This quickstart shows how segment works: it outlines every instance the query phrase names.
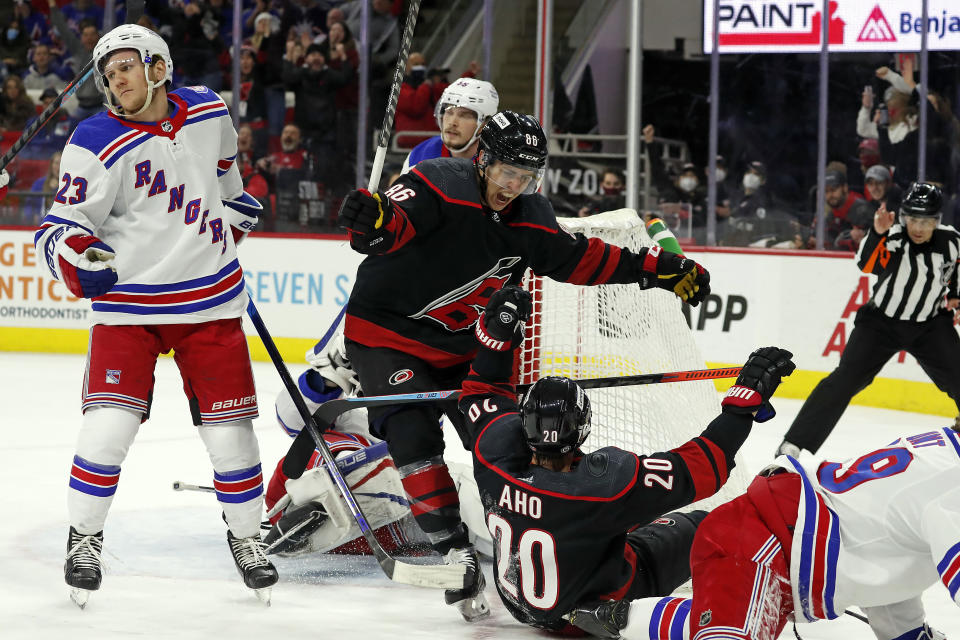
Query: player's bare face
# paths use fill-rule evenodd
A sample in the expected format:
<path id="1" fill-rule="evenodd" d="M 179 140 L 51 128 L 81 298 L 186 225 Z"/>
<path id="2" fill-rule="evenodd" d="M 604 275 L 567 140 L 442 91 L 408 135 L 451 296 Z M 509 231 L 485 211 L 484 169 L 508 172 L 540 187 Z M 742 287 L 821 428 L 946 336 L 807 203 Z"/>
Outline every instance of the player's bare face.
<path id="1" fill-rule="evenodd" d="M 450 106 L 443 111 L 441 136 L 444 144 L 447 148 L 459 149 L 465 146 L 476 131 L 477 123 L 477 113 L 471 110 L 463 107 Z"/>
<path id="2" fill-rule="evenodd" d="M 486 171 L 486 203 L 493 211 L 501 211 L 520 194 L 524 193 L 536 177 L 533 171 L 510 165 L 496 160 Z"/>
<path id="3" fill-rule="evenodd" d="M 904 216 L 906 224 L 907 232 L 912 242 L 919 244 L 927 243 L 932 237 L 934 231 L 939 223 L 939 217 L 926 217 Z"/>
<path id="4" fill-rule="evenodd" d="M 108 83 L 109 88 L 115 99 L 123 108 L 125 113 L 133 113 L 140 109 L 146 100 L 148 88 L 144 71 L 144 66 L 136 51 L 130 50 L 123 50 L 112 54 L 108 59 L 104 67 L 104 76 Z"/>

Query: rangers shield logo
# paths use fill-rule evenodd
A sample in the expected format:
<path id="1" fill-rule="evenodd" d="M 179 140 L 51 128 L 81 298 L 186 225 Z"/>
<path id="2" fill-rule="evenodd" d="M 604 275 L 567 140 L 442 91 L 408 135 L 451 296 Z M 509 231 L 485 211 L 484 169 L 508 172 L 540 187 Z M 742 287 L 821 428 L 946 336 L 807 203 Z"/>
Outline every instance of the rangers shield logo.
<path id="1" fill-rule="evenodd" d="M 106 372 L 105 383 L 110 384 L 119 384 L 120 382 L 121 370 L 109 370 L 109 368 Z"/>

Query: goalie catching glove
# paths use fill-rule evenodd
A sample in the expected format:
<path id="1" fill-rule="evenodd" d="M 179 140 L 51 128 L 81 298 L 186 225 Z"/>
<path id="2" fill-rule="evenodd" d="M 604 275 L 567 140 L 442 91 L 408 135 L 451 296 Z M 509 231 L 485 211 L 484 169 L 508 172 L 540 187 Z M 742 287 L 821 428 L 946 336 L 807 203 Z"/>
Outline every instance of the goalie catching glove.
<path id="1" fill-rule="evenodd" d="M 754 421 L 763 423 L 775 416 L 775 411 L 769 401 L 781 382 L 781 377 L 789 376 L 797 366 L 792 361 L 792 352 L 775 347 L 765 347 L 756 350 L 750 355 L 735 383 L 728 391 L 721 403 L 723 411 L 740 414 L 755 414 Z"/>
<path id="2" fill-rule="evenodd" d="M 350 191 L 344 199 L 339 214 L 339 224 L 349 232 L 351 245 L 356 251 L 365 254 L 377 254 L 386 252 L 390 247 L 395 230 L 393 206 L 389 198 L 381 192 L 373 194 L 364 189 Z"/>
<path id="3" fill-rule="evenodd" d="M 56 244 L 57 268 L 62 280 L 73 295 L 84 298 L 94 298 L 106 293 L 119 281 L 114 262 L 115 254 L 112 248 L 97 237 L 85 233 L 81 230 L 75 228 L 65 232 Z"/>
<path id="4" fill-rule="evenodd" d="M 658 287 L 672 292 L 683 301 L 695 307 L 710 293 L 710 274 L 695 261 L 682 255 L 663 250 L 659 245 L 648 248 L 639 258 L 638 265 L 637 281 L 642 289 Z"/>

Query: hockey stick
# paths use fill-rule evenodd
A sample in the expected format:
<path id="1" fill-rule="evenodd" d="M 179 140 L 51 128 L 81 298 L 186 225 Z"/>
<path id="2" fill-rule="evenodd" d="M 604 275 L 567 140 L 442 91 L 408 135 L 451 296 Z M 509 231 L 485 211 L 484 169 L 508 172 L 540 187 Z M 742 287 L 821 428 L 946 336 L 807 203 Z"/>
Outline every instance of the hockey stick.
<path id="1" fill-rule="evenodd" d="M 416 565 L 398 560 L 387 553 L 377 539 L 337 465 L 328 465 L 327 469 L 385 574 L 394 581 L 417 586 L 452 589 L 461 589 L 466 587 L 466 566 L 458 564 L 442 565 Z M 247 312 L 256 329 L 305 425 L 301 435 L 305 432 L 326 460 L 335 460 L 318 427 L 316 420 L 310 413 L 296 385 L 290 375 L 252 299 L 249 299 Z M 332 422 L 324 422 L 321 427 L 328 429 L 332 426 Z"/>
<path id="2" fill-rule="evenodd" d="M 322 404 L 313 415 L 320 423 L 332 424 L 341 413 L 353 409 L 374 406 L 407 404 L 456 399 L 460 394 L 459 390 L 446 390 L 392 395 L 335 399 Z M 583 379 L 575 380 L 581 388 L 588 389 L 704 380 L 737 377 L 743 367 L 724 368 L 683 371 Z M 291 445 L 283 465 L 283 472 L 290 478 L 296 478 L 302 475 L 313 449 L 308 435 L 301 431 Z M 518 385 L 518 393 L 524 393 L 532 384 Z"/>
<path id="3" fill-rule="evenodd" d="M 173 491 L 191 491 L 212 493 L 216 493 L 215 487 L 201 485 L 197 485 L 186 483 L 179 481 L 173 481 L 172 485 Z"/>
<path id="4" fill-rule="evenodd" d="M 400 91 L 411 45 L 414 28 L 416 23 L 421 0 L 410 0 L 407 16 L 402 37 L 400 50 L 392 81 L 391 91 L 378 138 L 378 144 L 368 184 L 368 191 L 375 194 L 379 184 L 390 135 L 392 129 Z"/>
<path id="5" fill-rule="evenodd" d="M 18 139 L 4 155 L 0 157 L 0 171 L 6 168 L 19 152 L 36 134 L 39 130 L 47 124 L 59 110 L 63 102 L 74 94 L 93 72 L 93 59 L 91 59 L 74 79 L 33 121 L 22 133 Z"/>

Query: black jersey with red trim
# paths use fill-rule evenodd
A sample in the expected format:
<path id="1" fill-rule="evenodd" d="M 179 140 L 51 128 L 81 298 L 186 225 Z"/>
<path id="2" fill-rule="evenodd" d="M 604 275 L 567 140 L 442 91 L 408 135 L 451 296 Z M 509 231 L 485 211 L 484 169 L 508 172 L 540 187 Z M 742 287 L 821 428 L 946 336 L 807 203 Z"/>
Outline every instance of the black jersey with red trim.
<path id="1" fill-rule="evenodd" d="M 468 159 L 438 158 L 420 162 L 388 190 L 394 216 L 380 254 L 368 256 L 360 265 L 347 308 L 345 337 L 370 347 L 386 347 L 408 353 L 440 368 L 469 362 L 477 349 L 471 328 L 492 294 L 506 285 L 519 284 L 528 266 L 537 274 L 560 281 L 583 285 L 635 282 L 645 249 L 640 254 L 560 229 L 549 201 L 540 194 L 518 196 L 505 211 L 495 214 L 481 205 L 480 190 L 473 163 Z"/>
<path id="2" fill-rule="evenodd" d="M 527 446 L 511 385 L 486 383 L 473 369 L 464 382 L 459 406 L 471 428 L 474 472 L 485 511 L 486 522 L 494 540 L 494 567 L 496 587 L 505 605 L 520 622 L 551 629 L 563 624 L 560 617 L 582 602 L 596 598 L 623 599 L 637 572 L 644 570 L 631 546 L 626 544 L 627 531 L 649 523 L 664 514 L 714 494 L 725 483 L 734 464 L 734 456 L 750 432 L 751 417 L 722 412 L 701 434 L 671 451 L 639 455 L 612 446 L 582 456 L 569 472 L 555 472 L 531 463 L 531 451 Z"/>

